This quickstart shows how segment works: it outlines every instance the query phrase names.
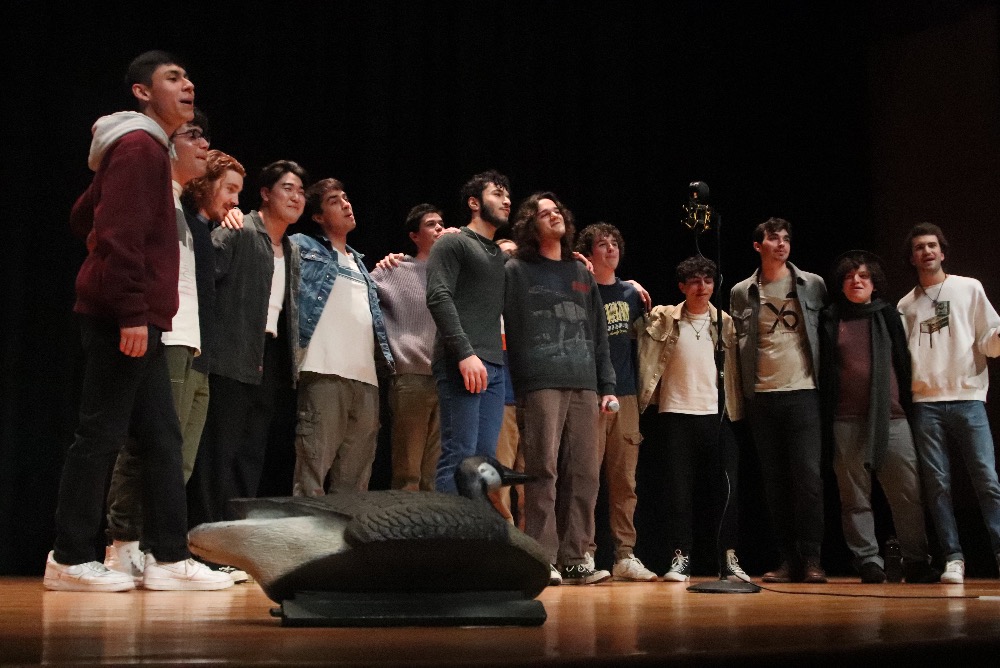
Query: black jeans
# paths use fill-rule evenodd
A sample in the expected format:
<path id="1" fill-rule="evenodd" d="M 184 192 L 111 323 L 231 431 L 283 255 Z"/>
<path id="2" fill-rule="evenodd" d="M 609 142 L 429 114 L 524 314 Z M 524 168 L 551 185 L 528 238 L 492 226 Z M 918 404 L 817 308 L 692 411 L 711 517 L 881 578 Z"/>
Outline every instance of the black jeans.
<path id="1" fill-rule="evenodd" d="M 695 415 L 668 412 L 659 414 L 667 437 L 666 478 L 670 503 L 667 526 L 671 549 L 679 549 L 685 554 L 690 554 L 693 544 L 694 491 L 696 478 L 707 480 L 711 496 L 708 500 L 712 510 L 711 516 L 715 522 L 712 528 L 713 536 L 718 532 L 717 550 L 723 555 L 727 549 L 736 549 L 738 505 L 737 501 L 738 447 L 728 419 L 720 420 L 718 415 Z"/>
<path id="2" fill-rule="evenodd" d="M 181 455 L 182 437 L 172 397 L 160 330 L 150 325 L 147 354 L 140 358 L 128 357 L 119 351 L 120 329 L 112 319 L 80 316 L 80 325 L 85 358 L 79 423 L 74 442 L 67 452 L 59 488 L 54 555 L 56 562 L 69 565 L 94 561 L 93 545 L 104 514 L 105 486 L 118 454 L 130 432 L 138 440 L 136 452 L 142 461 L 142 491 L 144 543 L 158 561 L 173 562 L 188 558 L 186 506 Z"/>
<path id="3" fill-rule="evenodd" d="M 265 346 L 262 381 L 258 386 L 216 374 L 210 374 L 210 400 L 206 422 L 193 473 L 188 483 L 189 523 L 192 528 L 202 523 L 235 519 L 227 509 L 230 498 L 255 498 L 263 471 L 271 425 L 280 393 L 291 388 L 291 362 L 286 338 L 268 337 Z"/>
<path id="4" fill-rule="evenodd" d="M 766 499 L 773 524 L 781 559 L 795 566 L 804 558 L 820 556 L 824 530 L 823 483 L 821 475 L 821 455 L 822 443 L 818 394 L 814 389 L 793 391 L 757 393 L 746 405 L 751 431 L 759 456 Z"/>

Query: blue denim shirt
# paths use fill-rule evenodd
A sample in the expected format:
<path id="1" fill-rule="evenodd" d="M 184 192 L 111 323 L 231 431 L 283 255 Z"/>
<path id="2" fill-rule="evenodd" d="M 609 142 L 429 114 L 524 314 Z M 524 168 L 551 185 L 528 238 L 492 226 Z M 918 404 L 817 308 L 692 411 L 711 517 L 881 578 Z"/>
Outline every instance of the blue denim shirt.
<path id="1" fill-rule="evenodd" d="M 308 346 L 329 297 L 338 274 L 336 266 L 338 254 L 324 235 L 319 238 L 299 233 L 290 238 L 299 248 L 301 269 L 298 293 L 299 311 L 299 347 L 302 355 Z M 376 365 L 380 373 L 393 373 L 394 363 L 390 349 L 375 284 L 362 261 L 363 255 L 347 246 L 366 282 L 374 334 L 382 360 L 376 356 Z"/>

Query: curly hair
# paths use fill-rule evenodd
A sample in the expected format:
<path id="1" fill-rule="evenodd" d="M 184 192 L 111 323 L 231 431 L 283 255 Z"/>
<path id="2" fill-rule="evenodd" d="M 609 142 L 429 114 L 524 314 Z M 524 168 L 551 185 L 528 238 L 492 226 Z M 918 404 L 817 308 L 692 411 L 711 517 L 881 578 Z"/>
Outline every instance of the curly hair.
<path id="1" fill-rule="evenodd" d="M 204 176 L 195 178 L 187 183 L 182 194 L 182 202 L 190 208 L 196 211 L 204 209 L 209 205 L 214 194 L 216 182 L 229 170 L 235 171 L 242 177 L 247 176 L 244 168 L 235 158 L 218 150 L 213 149 L 208 152 L 206 172 Z"/>
<path id="2" fill-rule="evenodd" d="M 874 254 L 864 250 L 853 250 L 845 253 L 837 259 L 833 272 L 833 280 L 837 290 L 836 297 L 842 299 L 846 299 L 843 292 L 843 282 L 849 273 L 858 269 L 863 266 L 867 267 L 873 284 L 873 298 L 887 293 L 887 279 L 880 258 Z"/>
<path id="3" fill-rule="evenodd" d="M 575 246 L 576 251 L 588 257 L 592 255 L 594 245 L 602 239 L 606 237 L 610 237 L 618 244 L 619 258 L 624 258 L 624 241 L 619 229 L 615 226 L 611 224 L 603 222 L 598 222 L 587 226 L 582 230 L 577 238 Z"/>
<path id="4" fill-rule="evenodd" d="M 676 277 L 679 282 L 684 283 L 689 279 L 699 276 L 704 276 L 707 278 L 715 278 L 717 271 L 717 267 L 715 263 L 709 259 L 701 255 L 697 255 L 686 259 L 677 265 L 676 270 Z"/>
<path id="5" fill-rule="evenodd" d="M 540 200 L 547 199 L 555 203 L 563 217 L 565 226 L 565 233 L 560 240 L 561 252 L 561 260 L 572 260 L 572 243 L 575 233 L 574 219 L 572 214 L 558 199 L 554 193 L 547 191 L 534 193 L 521 203 L 518 209 L 513 226 L 513 236 L 517 246 L 516 257 L 528 261 L 538 261 L 540 257 L 540 242 L 535 222 Z"/>

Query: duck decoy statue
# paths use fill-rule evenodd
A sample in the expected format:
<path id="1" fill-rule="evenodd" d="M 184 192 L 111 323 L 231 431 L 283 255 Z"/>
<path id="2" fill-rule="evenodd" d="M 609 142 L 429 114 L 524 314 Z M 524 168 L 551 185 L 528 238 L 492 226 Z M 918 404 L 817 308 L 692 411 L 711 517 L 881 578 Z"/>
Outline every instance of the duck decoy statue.
<path id="1" fill-rule="evenodd" d="M 544 606 L 534 598 L 547 586 L 550 567 L 540 545 L 503 519 L 489 500 L 503 486 L 522 482 L 527 478 L 489 458 L 471 457 L 462 462 L 454 474 L 460 496 L 435 492 L 401 491 L 337 492 L 321 497 L 281 497 L 232 500 L 231 506 L 242 519 L 198 525 L 188 533 L 191 552 L 209 561 L 236 566 L 250 573 L 270 599 L 282 605 L 275 613 L 287 626 L 538 625 L 545 621 Z"/>

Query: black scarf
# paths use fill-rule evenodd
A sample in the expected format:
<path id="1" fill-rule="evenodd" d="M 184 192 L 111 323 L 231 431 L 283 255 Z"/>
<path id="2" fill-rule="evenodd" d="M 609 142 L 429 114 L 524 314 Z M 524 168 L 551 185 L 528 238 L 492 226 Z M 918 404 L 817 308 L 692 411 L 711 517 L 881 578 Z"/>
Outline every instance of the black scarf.
<path id="1" fill-rule="evenodd" d="M 891 414 L 891 384 L 892 345 L 887 326 L 882 311 L 888 305 L 880 299 L 875 299 L 868 304 L 856 304 L 848 301 L 838 304 L 837 320 L 852 320 L 869 318 L 871 322 L 870 329 L 871 354 L 870 359 L 870 398 L 867 425 L 868 436 L 865 454 L 865 466 L 870 470 L 878 471 L 883 463 L 888 444 L 889 421 Z"/>

